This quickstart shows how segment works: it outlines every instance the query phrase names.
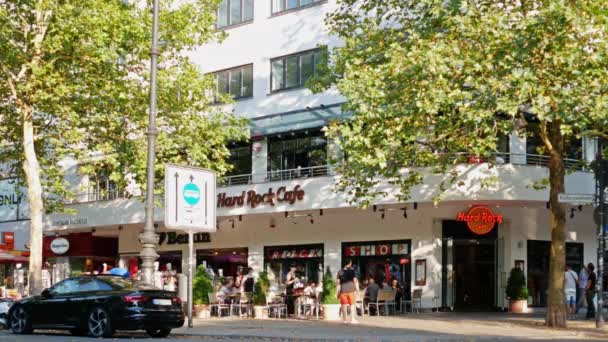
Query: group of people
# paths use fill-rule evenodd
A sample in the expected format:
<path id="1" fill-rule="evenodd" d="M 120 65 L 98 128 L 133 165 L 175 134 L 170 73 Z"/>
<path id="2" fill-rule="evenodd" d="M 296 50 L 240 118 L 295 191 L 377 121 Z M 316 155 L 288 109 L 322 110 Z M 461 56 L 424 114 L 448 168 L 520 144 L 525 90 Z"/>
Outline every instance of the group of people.
<path id="1" fill-rule="evenodd" d="M 360 285 L 351 259 L 346 261 L 344 268 L 339 271 L 337 276 L 338 284 L 338 296 L 341 306 L 341 316 L 344 322 L 357 323 L 356 317 L 356 307 L 357 293 L 364 292 L 364 298 L 363 303 L 365 307 L 370 302 L 376 302 L 379 291 L 396 291 L 395 302 L 398 310 L 405 291 L 397 278 L 392 278 L 389 284 L 386 280 L 383 280 L 381 285 L 378 285 L 374 277 L 370 277 L 364 281 L 362 290 Z"/>
<path id="2" fill-rule="evenodd" d="M 582 265 L 581 269 L 578 274 L 570 266 L 566 266 L 564 284 L 566 303 L 567 312 L 570 319 L 575 318 L 581 307 L 584 307 L 586 302 L 587 311 L 586 314 L 586 318 L 589 319 L 595 318 L 595 311 L 594 298 L 596 294 L 596 289 L 597 277 L 593 263 L 589 263 L 588 265 Z"/>
<path id="3" fill-rule="evenodd" d="M 236 294 L 252 293 L 254 288 L 254 282 L 255 282 L 252 268 L 248 267 L 245 271 L 238 271 L 236 278 L 230 277 L 226 277 L 219 285 L 219 287 L 216 292 L 216 297 L 219 302 L 223 304 L 233 304 L 234 299 Z"/>

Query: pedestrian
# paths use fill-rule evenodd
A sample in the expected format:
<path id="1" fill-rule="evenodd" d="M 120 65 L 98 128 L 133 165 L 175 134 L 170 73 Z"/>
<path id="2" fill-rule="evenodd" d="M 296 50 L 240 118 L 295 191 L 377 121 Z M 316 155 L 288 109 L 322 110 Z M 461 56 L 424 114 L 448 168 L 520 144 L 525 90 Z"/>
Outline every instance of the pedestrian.
<path id="1" fill-rule="evenodd" d="M 348 259 L 343 268 L 338 273 L 337 277 L 338 283 L 337 288 L 338 296 L 341 306 L 341 313 L 344 323 L 350 322 L 354 324 L 358 323 L 354 316 L 356 315 L 356 310 L 355 306 L 356 300 L 356 295 L 359 291 L 359 283 L 355 271 L 352 266 L 352 260 Z M 350 305 L 350 318 L 347 322 L 349 307 Z"/>
<path id="2" fill-rule="evenodd" d="M 584 307 L 585 299 L 585 290 L 587 286 L 588 278 L 588 271 L 585 265 L 583 264 L 580 271 L 579 272 L 578 278 L 577 297 L 577 303 L 576 307 L 575 314 L 578 314 L 578 312 L 583 305 Z"/>
<path id="3" fill-rule="evenodd" d="M 570 319 L 574 318 L 576 302 L 576 295 L 578 279 L 577 273 L 573 271 L 570 265 L 567 265 L 566 268 L 564 282 L 565 299 L 566 309 L 568 315 Z"/>
<path id="4" fill-rule="evenodd" d="M 586 290 L 585 294 L 587 302 L 587 311 L 586 318 L 589 319 L 595 318 L 595 312 L 594 297 L 596 293 L 595 289 L 597 280 L 597 277 L 594 271 L 594 265 L 590 262 L 587 267 L 588 271 L 588 278 Z"/>

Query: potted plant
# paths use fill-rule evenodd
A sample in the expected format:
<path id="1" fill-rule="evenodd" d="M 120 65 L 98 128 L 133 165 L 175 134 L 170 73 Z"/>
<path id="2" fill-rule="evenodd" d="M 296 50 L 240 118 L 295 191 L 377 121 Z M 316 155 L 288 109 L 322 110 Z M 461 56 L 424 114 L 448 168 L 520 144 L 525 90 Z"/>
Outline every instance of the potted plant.
<path id="1" fill-rule="evenodd" d="M 199 318 L 206 318 L 210 317 L 210 308 L 208 294 L 213 291 L 212 279 L 210 275 L 207 271 L 204 265 L 199 265 L 194 275 L 192 287 L 193 295 L 193 316 Z"/>
<path id="2" fill-rule="evenodd" d="M 507 282 L 506 293 L 509 300 L 509 311 L 516 313 L 523 313 L 527 312 L 527 307 L 528 291 L 525 276 L 523 270 L 517 267 L 511 269 L 509 277 Z"/>
<path id="3" fill-rule="evenodd" d="M 323 284 L 323 294 L 322 303 L 324 315 L 324 319 L 330 321 L 336 321 L 340 320 L 340 306 L 337 295 L 337 290 L 336 285 L 334 280 L 329 266 L 328 266 L 324 275 Z"/>
<path id="4" fill-rule="evenodd" d="M 257 319 L 268 319 L 268 313 L 266 299 L 266 295 L 268 292 L 270 285 L 268 274 L 265 270 L 259 273 L 258 279 L 254 286 L 252 301 L 254 306 L 254 317 Z"/>

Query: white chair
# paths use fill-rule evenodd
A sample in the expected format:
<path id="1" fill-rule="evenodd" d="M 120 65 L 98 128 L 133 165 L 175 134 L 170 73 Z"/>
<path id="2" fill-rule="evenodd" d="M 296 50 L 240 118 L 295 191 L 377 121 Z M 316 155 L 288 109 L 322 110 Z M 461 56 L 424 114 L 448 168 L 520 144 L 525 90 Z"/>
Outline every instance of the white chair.
<path id="1" fill-rule="evenodd" d="M 242 294 L 238 294 L 236 298 L 234 303 L 230 305 L 230 312 L 231 316 L 235 311 L 239 317 L 243 317 L 244 312 L 249 318 L 253 316 L 252 298 L 252 293 L 244 293 Z"/>
<path id="2" fill-rule="evenodd" d="M 217 312 L 218 317 L 222 317 L 222 311 L 227 311 L 227 317 L 230 313 L 230 305 L 228 304 L 220 303 L 215 293 L 208 293 L 208 297 L 210 306 L 210 313 L 214 312 L 213 311 L 214 306 L 215 307 Z"/>
<path id="3" fill-rule="evenodd" d="M 360 310 L 361 312 L 361 316 L 365 316 L 366 309 L 365 300 L 365 291 L 359 291 L 358 293 L 357 291 L 357 296 L 355 302 L 355 304 L 356 310 Z M 368 310 L 368 314 L 369 316 L 369 312 Z"/>
<path id="4" fill-rule="evenodd" d="M 283 302 L 283 298 L 269 293 L 266 297 L 266 305 L 268 309 L 268 318 L 272 317 L 274 312 L 275 318 L 281 318 L 281 316 L 287 318 L 287 305 Z"/>

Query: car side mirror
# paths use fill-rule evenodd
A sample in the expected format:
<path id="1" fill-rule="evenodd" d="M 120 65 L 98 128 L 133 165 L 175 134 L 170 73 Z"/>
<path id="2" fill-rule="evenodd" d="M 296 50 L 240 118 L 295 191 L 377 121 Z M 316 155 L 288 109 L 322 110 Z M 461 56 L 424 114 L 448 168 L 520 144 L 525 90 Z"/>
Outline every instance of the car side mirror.
<path id="1" fill-rule="evenodd" d="M 46 289 L 44 289 L 41 294 L 42 297 L 51 297 L 52 295 L 52 291 L 48 288 Z"/>

